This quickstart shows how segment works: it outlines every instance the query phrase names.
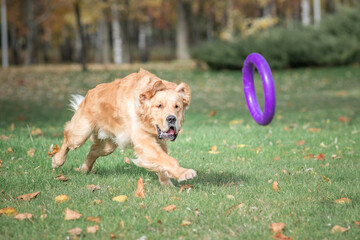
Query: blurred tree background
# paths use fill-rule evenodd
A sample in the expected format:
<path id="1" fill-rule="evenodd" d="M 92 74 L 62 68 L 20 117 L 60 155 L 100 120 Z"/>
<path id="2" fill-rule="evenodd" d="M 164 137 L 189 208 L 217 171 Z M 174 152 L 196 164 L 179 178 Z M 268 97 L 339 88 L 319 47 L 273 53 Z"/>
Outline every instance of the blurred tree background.
<path id="1" fill-rule="evenodd" d="M 359 10 L 360 4 L 358 0 L 183 0 L 1 0 L 2 7 L 1 14 L 2 29 L 1 34 L 2 43 L 1 47 L 3 68 L 9 65 L 23 65 L 79 62 L 85 70 L 87 63 L 119 64 L 137 62 L 158 61 L 178 59 L 185 60 L 192 57 L 205 62 L 212 68 L 241 68 L 242 62 L 247 54 L 253 51 L 257 51 L 263 54 L 274 68 L 296 67 L 318 65 L 334 65 L 354 63 L 360 61 L 360 17 Z"/>

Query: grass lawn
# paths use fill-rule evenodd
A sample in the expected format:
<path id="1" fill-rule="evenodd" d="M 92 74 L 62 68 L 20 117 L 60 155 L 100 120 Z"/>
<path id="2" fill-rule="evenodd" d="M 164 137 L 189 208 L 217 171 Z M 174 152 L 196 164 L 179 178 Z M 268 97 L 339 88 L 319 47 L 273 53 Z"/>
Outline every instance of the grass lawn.
<path id="1" fill-rule="evenodd" d="M 250 116 L 242 93 L 241 72 L 224 71 L 220 72 L 193 70 L 167 70 L 158 69 L 152 71 L 161 78 L 177 82 L 186 81 L 192 89 L 192 103 L 187 113 L 183 132 L 175 142 L 169 144 L 171 155 L 178 159 L 181 165 L 198 171 L 198 178 L 177 185 L 177 189 L 161 187 L 155 174 L 124 162 L 125 157 L 134 158 L 132 150 L 118 151 L 97 161 L 93 173 L 85 174 L 76 171 L 85 158 L 91 143 L 69 153 L 67 161 L 64 166 L 53 171 L 47 153 L 51 144 L 61 144 L 63 125 L 72 117 L 67 105 L 69 94 L 85 94 L 87 90 L 102 82 L 106 82 L 129 74 L 130 70 L 99 70 L 86 72 L 59 70 L 32 71 L 28 69 L 14 69 L 0 72 L 0 157 L 2 161 L 0 169 L 0 208 L 14 207 L 18 213 L 31 213 L 33 218 L 20 221 L 11 216 L 0 216 L 0 239 L 66 239 L 68 230 L 78 227 L 82 229 L 79 239 L 109 239 L 112 233 L 119 239 L 138 239 L 144 236 L 151 239 L 271 239 L 275 234 L 270 231 L 269 224 L 282 222 L 286 224 L 283 234 L 294 239 L 359 239 L 360 227 L 353 222 L 360 221 L 360 68 L 355 66 L 338 68 L 290 70 L 274 72 L 277 100 L 277 111 L 272 123 L 265 127 L 257 125 Z M 138 198 L 134 195 L 139 177 L 144 178 L 145 199 Z M 64 220 L 66 207 L 83 215 L 78 220 Z M 41 191 L 37 197 L 28 201 L 16 199 L 20 195 Z M 70 196 L 66 202 L 55 204 L 55 197 L 62 194 Z M 333 234 L 331 230 L 336 225 L 351 229 L 345 232 Z M 86 233 L 86 227 L 98 224 L 99 230 L 95 233 Z M 127 202 L 116 202 L 111 199 L 119 195 L 127 195 Z M 65 182 L 54 180 L 61 173 L 71 180 Z M 162 209 L 172 203 L 177 207 L 171 213 Z M 86 217 L 101 217 L 100 223 L 89 222 Z M 194 185 L 190 190 L 179 191 L 182 184 Z M 92 184 L 99 185 L 100 189 L 92 191 L 86 187 Z M 342 204 L 334 201 L 345 197 L 347 202 Z M 278 182 L 278 191 L 273 190 L 274 181 Z M 34 156 L 28 152 L 31 148 L 35 149 Z M 216 153 L 208 153 L 216 145 Z M 93 204 L 93 200 L 101 200 L 101 204 Z M 258 87 L 260 99 L 262 89 Z"/>

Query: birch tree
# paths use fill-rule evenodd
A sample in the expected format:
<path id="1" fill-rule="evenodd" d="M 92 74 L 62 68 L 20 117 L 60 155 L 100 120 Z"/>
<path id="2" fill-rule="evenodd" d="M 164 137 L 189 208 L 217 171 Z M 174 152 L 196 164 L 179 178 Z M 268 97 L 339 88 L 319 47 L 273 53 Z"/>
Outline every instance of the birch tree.
<path id="1" fill-rule="evenodd" d="M 306 26 L 309 25 L 310 25 L 310 5 L 309 0 L 301 0 L 301 18 L 302 24 Z"/>
<path id="2" fill-rule="evenodd" d="M 116 4 L 112 4 L 111 8 L 112 18 L 112 28 L 113 48 L 113 56 L 114 62 L 115 64 L 119 64 L 123 63 L 123 52 L 122 43 L 121 28 L 119 18 L 119 12 Z"/>
<path id="3" fill-rule="evenodd" d="M 181 60 L 185 60 L 190 58 L 188 42 L 188 27 L 186 19 L 185 4 L 189 4 L 187 3 L 186 3 L 182 0 L 177 0 L 177 9 L 178 17 L 177 15 L 176 36 L 176 51 L 177 59 Z"/>
<path id="4" fill-rule="evenodd" d="M 2 43 L 2 66 L 3 68 L 7 68 L 8 66 L 8 44 L 7 40 L 8 38 L 7 29 L 7 17 L 6 12 L 7 14 L 6 4 L 6 0 L 2 0 L 1 11 L 1 25 Z"/>
<path id="5" fill-rule="evenodd" d="M 318 26 L 320 24 L 321 18 L 321 0 L 313 0 L 314 17 L 314 22 L 315 26 Z"/>

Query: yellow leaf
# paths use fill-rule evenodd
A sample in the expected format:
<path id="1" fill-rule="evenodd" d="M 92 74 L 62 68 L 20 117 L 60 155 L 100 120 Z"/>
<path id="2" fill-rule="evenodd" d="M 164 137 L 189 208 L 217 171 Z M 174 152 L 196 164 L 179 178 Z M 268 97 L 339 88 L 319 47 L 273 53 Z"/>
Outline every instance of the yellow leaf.
<path id="1" fill-rule="evenodd" d="M 342 204 L 350 203 L 353 201 L 351 199 L 345 198 L 341 198 L 334 201 L 337 203 Z"/>
<path id="2" fill-rule="evenodd" d="M 57 195 L 59 196 L 55 197 L 55 201 L 56 203 L 60 203 L 64 202 L 68 200 L 69 196 L 65 195 Z"/>
<path id="3" fill-rule="evenodd" d="M 184 226 L 188 226 L 192 223 L 190 221 L 186 220 L 182 220 L 182 223 L 179 225 Z"/>
<path id="4" fill-rule="evenodd" d="M 86 220 L 89 221 L 97 223 L 100 223 L 101 219 L 100 217 L 87 217 Z"/>
<path id="5" fill-rule="evenodd" d="M 17 214 L 17 211 L 12 207 L 8 207 L 6 208 L 0 209 L 0 215 L 7 215 L 5 216 L 13 215 Z"/>
<path id="6" fill-rule="evenodd" d="M 172 212 L 174 209 L 175 211 L 176 205 L 169 205 L 165 207 L 162 209 L 168 212 Z"/>
<path id="7" fill-rule="evenodd" d="M 127 201 L 127 196 L 125 195 L 120 195 L 118 196 L 113 198 L 112 200 L 115 201 L 119 202 L 123 202 Z"/>
<path id="8" fill-rule="evenodd" d="M 207 153 L 213 154 L 217 154 L 220 152 L 217 152 L 217 147 L 215 144 L 212 148 L 211 146 L 211 150 Z"/>
<path id="9" fill-rule="evenodd" d="M 338 225 L 336 225 L 331 229 L 331 233 L 335 234 L 336 233 L 342 233 L 347 231 L 351 228 L 350 227 L 349 225 L 347 228 L 342 227 Z"/>
<path id="10" fill-rule="evenodd" d="M 233 199 L 236 198 L 232 195 L 227 195 L 225 196 L 229 199 Z"/>
<path id="11" fill-rule="evenodd" d="M 152 224 L 152 222 L 149 216 L 144 216 L 149 223 L 150 224 Z"/>
<path id="12" fill-rule="evenodd" d="M 50 151 L 48 152 L 48 156 L 53 157 L 56 153 L 60 151 L 60 149 L 58 145 L 56 143 L 56 145 L 54 148 L 52 144 L 50 147 Z"/>
<path id="13" fill-rule="evenodd" d="M 243 148 L 248 146 L 244 144 L 243 144 L 239 144 L 235 146 L 238 148 Z"/>
<path id="14" fill-rule="evenodd" d="M 67 181 L 70 179 L 66 177 L 65 176 L 61 174 L 59 175 L 53 179 L 60 181 Z"/>

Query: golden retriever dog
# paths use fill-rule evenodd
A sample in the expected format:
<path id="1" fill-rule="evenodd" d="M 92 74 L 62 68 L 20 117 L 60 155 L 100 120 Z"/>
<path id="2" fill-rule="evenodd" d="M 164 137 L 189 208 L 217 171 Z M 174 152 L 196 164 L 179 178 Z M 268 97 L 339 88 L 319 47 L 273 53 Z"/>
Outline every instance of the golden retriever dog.
<path id="1" fill-rule="evenodd" d="M 174 178 L 181 182 L 196 177 L 196 171 L 180 167 L 176 159 L 168 155 L 167 140 L 175 141 L 184 121 L 184 111 L 190 102 L 191 94 L 189 86 L 184 83 L 177 84 L 163 80 L 145 70 L 141 69 L 138 73 L 131 74 L 122 79 L 117 79 L 113 82 L 100 84 L 88 92 L 85 97 L 74 95 L 70 106 L 76 111 L 71 120 L 65 124 L 64 137 L 60 150 L 52 158 L 52 167 L 56 168 L 61 166 L 65 163 L 68 151 L 80 148 L 89 137 L 93 142 L 90 151 L 81 167 L 81 171 L 86 172 L 90 171 L 98 157 L 110 154 L 117 148 L 125 149 L 129 147 L 133 148 L 137 158 L 132 160 L 136 165 L 157 172 L 161 185 L 172 185 L 170 178 Z"/>

